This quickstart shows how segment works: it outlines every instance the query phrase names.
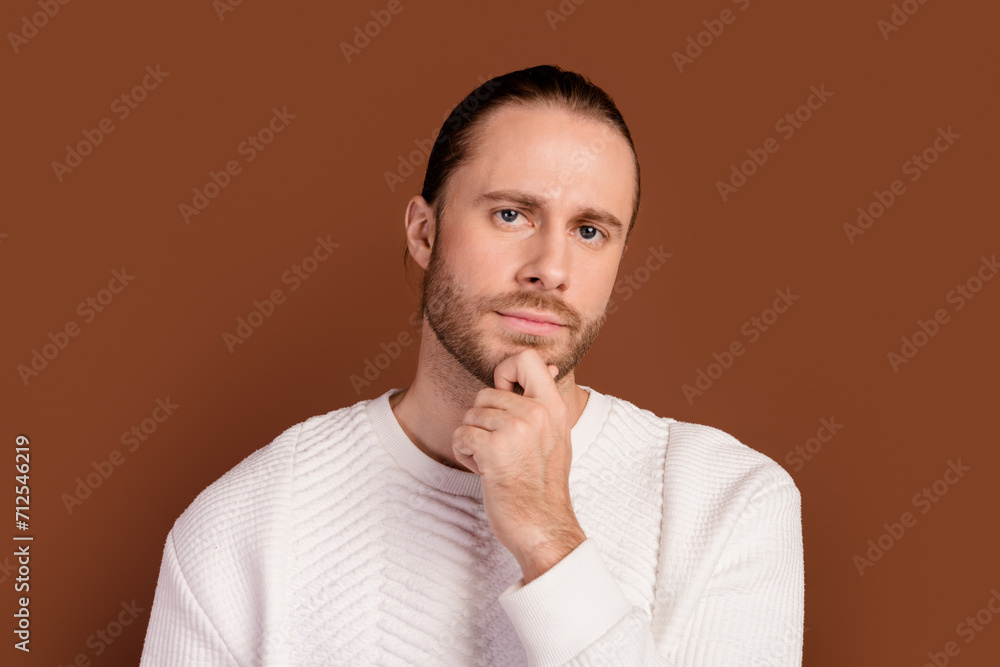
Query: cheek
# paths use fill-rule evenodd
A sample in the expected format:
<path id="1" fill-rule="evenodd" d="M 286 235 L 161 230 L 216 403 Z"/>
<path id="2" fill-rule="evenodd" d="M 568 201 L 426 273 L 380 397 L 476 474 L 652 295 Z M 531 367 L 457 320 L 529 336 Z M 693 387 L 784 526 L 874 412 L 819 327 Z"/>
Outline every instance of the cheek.
<path id="1" fill-rule="evenodd" d="M 456 295 L 469 304 L 478 302 L 485 297 L 495 296 L 502 288 L 499 278 L 501 269 L 494 258 L 466 254 L 459 260 L 454 261 L 449 267 L 450 271 L 449 278 L 455 282 Z"/>
<path id="2" fill-rule="evenodd" d="M 589 308 L 592 313 L 604 309 L 608 301 L 613 295 L 613 291 L 617 276 L 617 272 L 614 267 L 610 269 L 594 271 L 585 276 L 586 285 L 584 285 L 585 293 L 588 297 Z"/>
<path id="3" fill-rule="evenodd" d="M 512 280 L 517 271 L 516 264 L 516 259 L 508 249 L 504 249 L 484 247 L 474 247 L 470 245 L 463 249 L 462 257 L 456 260 L 453 266 L 456 277 L 460 277 L 471 292 L 480 294 L 492 292 L 507 281 Z"/>

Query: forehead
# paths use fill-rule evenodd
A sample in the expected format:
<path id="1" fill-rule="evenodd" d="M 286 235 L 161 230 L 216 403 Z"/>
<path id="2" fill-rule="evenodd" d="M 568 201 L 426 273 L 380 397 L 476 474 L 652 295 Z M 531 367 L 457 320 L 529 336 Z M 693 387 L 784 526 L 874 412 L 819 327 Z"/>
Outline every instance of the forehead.
<path id="1" fill-rule="evenodd" d="M 529 193 L 557 208 L 600 208 L 611 212 L 627 225 L 631 218 L 635 191 L 634 157 L 625 138 L 607 123 L 595 121 L 564 109 L 539 106 L 508 105 L 486 120 L 477 130 L 469 159 L 453 175 L 453 195 L 457 203 L 470 206 L 480 194 L 498 190 L 516 190 Z"/>

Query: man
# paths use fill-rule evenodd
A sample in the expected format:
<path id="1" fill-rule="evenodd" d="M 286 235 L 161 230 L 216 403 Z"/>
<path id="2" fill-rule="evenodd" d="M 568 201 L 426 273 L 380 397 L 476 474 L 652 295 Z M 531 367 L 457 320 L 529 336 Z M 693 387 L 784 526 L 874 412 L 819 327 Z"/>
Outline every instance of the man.
<path id="1" fill-rule="evenodd" d="M 412 384 L 292 426 L 203 491 L 175 523 L 167 539 L 141 665 L 800 665 L 802 650 L 804 581 L 799 493 L 789 475 L 773 461 L 717 429 L 667 419 L 575 382 L 574 370 L 600 330 L 639 205 L 639 168 L 631 136 L 611 98 L 580 75 L 545 65 L 497 77 L 474 90 L 445 122 L 431 155 L 422 193 L 411 198 L 404 217 L 407 254 L 425 270 L 419 313 L 423 318 L 417 371 Z"/>

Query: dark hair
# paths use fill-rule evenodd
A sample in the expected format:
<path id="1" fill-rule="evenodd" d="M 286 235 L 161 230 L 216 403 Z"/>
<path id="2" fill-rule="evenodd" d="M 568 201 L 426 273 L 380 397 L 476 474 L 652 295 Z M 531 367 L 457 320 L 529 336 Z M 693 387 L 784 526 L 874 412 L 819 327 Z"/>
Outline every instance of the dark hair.
<path id="1" fill-rule="evenodd" d="M 634 144 L 624 118 L 610 96 L 582 75 L 551 65 L 541 65 L 504 74 L 486 81 L 469 93 L 454 109 L 444 123 L 430 153 L 421 195 L 434 209 L 436 221 L 439 225 L 444 216 L 449 178 L 471 155 L 476 137 L 475 129 L 484 124 L 504 107 L 511 104 L 538 104 L 564 108 L 592 120 L 608 124 L 625 138 L 633 154 L 636 179 L 634 206 L 626 237 L 626 242 L 637 219 L 640 194 L 640 170 Z M 405 272 L 411 259 L 404 239 L 403 258 Z M 419 314 L 422 318 L 424 306 L 420 293 Z"/>

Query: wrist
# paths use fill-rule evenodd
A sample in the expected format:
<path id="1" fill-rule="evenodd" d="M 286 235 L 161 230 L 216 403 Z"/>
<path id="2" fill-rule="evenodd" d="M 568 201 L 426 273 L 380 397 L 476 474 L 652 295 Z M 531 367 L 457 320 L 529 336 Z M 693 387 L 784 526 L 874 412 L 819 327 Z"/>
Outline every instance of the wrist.
<path id="1" fill-rule="evenodd" d="M 581 528 L 577 527 L 558 533 L 536 543 L 534 547 L 517 556 L 526 585 L 552 568 L 587 539 Z"/>

